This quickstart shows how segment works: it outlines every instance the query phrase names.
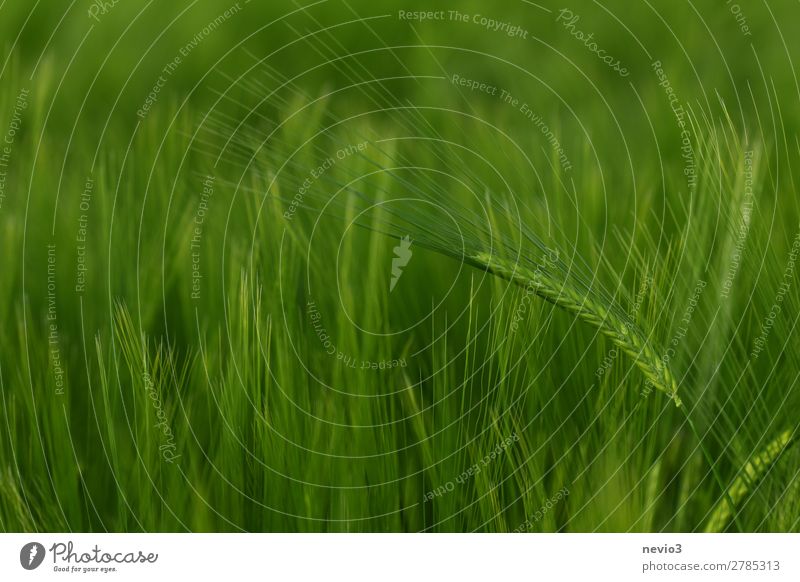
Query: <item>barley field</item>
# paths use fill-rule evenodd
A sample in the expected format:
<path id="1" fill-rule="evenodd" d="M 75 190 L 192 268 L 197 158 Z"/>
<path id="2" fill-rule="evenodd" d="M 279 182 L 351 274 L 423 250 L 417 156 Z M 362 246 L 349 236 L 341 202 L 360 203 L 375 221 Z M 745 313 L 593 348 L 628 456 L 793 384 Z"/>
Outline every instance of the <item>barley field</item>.
<path id="1" fill-rule="evenodd" d="M 797 2 L 717 3 L 611 0 L 565 5 L 517 0 L 499 3 L 338 0 L 297 1 L 75 2 L 0 0 L 0 532 L 800 532 L 800 329 L 800 199 L 793 171 L 800 166 L 800 42 L 791 27 L 800 14 Z"/>

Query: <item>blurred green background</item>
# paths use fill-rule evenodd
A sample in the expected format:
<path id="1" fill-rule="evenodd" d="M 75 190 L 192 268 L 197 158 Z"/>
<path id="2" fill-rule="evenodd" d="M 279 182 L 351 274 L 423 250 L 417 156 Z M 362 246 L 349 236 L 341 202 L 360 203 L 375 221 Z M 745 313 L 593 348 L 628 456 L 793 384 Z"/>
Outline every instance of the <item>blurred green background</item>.
<path id="1" fill-rule="evenodd" d="M 800 216 L 793 169 L 797 167 L 798 145 L 797 3 L 550 2 L 284 2 L 6 2 L 0 3 L 0 131 L 9 137 L 0 223 L 4 264 L 0 293 L 0 418 L 0 529 L 8 531 L 655 531 L 666 530 L 797 531 L 800 517 L 795 449 L 798 361 L 796 270 L 790 269 Z M 663 394 L 649 394 L 635 366 L 621 355 L 606 365 L 611 344 L 573 315 L 534 299 L 517 334 L 509 330 L 526 291 L 419 246 L 392 294 L 387 291 L 396 240 L 374 231 L 347 228 L 365 202 L 344 203 L 317 224 L 321 203 L 350 181 L 369 203 L 418 195 L 438 202 L 438 211 L 396 207 L 411 229 L 445 232 L 453 215 L 466 226 L 484 195 L 510 210 L 480 224 L 512 233 L 518 220 L 593 276 L 671 357 L 695 430 Z M 367 142 L 367 156 L 347 156 L 309 188 L 296 215 L 284 215 L 314 169 L 344 146 Z M 313 300 L 339 353 L 361 362 L 408 362 L 385 370 L 353 369 L 330 355 L 307 308 Z M 762 354 L 752 351 L 787 281 Z M 399 12 L 442 11 L 442 20 L 407 20 Z M 688 162 L 674 108 L 680 106 L 691 144 Z M 623 77 L 602 61 L 592 43 L 630 71 Z M 454 74 L 498 90 L 473 90 L 452 82 Z M 712 516 L 733 501 L 736 516 L 714 522 Z M 785 433 L 780 456 L 758 457 Z M 743 484 L 746 492 L 731 501 L 723 490 Z M 214 176 L 212 193 L 203 198 L 206 176 Z M 482 472 L 456 480 L 478 464 Z M 539 122 L 524 117 L 524 103 Z"/>

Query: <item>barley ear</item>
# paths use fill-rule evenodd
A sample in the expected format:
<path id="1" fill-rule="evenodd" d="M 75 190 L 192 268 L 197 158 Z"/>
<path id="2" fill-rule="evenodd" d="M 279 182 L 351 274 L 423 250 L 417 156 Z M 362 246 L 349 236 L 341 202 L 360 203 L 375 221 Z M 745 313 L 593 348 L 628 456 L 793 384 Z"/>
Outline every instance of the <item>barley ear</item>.
<path id="1" fill-rule="evenodd" d="M 712 512 L 705 529 L 705 533 L 716 533 L 724 531 L 733 517 L 733 508 L 731 504 L 736 508 L 758 484 L 770 469 L 778 460 L 783 452 L 797 440 L 797 435 L 790 430 L 786 430 L 759 452 L 749 459 L 728 489 L 726 494 L 731 502 L 721 499 Z"/>
<path id="2" fill-rule="evenodd" d="M 575 315 L 596 328 L 632 359 L 650 384 L 670 397 L 678 408 L 683 404 L 678 395 L 678 385 L 668 367 L 654 349 L 641 329 L 629 320 L 624 320 L 611 309 L 592 296 L 580 291 L 567 280 L 561 280 L 553 276 L 545 269 L 531 270 L 501 258 L 485 253 L 478 253 L 471 257 L 476 264 L 493 274 L 532 290 L 538 296 Z"/>

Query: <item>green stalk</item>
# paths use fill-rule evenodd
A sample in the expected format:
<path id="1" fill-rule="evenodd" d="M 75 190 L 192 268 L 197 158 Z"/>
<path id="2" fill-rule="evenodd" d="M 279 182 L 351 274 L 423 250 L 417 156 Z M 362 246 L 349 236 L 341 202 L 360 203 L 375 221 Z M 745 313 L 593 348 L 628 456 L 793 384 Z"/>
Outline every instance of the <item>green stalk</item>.
<path id="1" fill-rule="evenodd" d="M 530 289 L 540 297 L 575 315 L 596 328 L 631 358 L 650 383 L 671 398 L 677 407 L 681 407 L 682 402 L 678 395 L 678 386 L 669 368 L 657 354 L 643 332 L 629 320 L 623 318 L 590 295 L 578 290 L 569 283 L 552 276 L 546 269 L 538 268 L 534 271 L 501 258 L 491 256 L 487 253 L 478 253 L 470 257 L 475 264 L 500 277 Z"/>
<path id="2" fill-rule="evenodd" d="M 650 384 L 670 397 L 679 409 L 683 404 L 678 395 L 678 386 L 669 368 L 657 354 L 642 330 L 628 319 L 624 319 L 589 294 L 578 290 L 572 285 L 553 276 L 540 264 L 534 271 L 486 253 L 479 253 L 471 257 L 473 262 L 495 275 L 533 290 L 535 294 L 575 315 L 596 328 L 632 359 Z M 699 445 L 714 477 L 723 492 L 729 511 L 735 512 L 734 498 L 725 487 L 713 461 L 689 415 L 688 410 L 684 407 L 685 416 L 690 429 L 698 440 Z"/>
<path id="3" fill-rule="evenodd" d="M 724 532 L 731 520 L 735 521 L 737 513 L 736 508 L 760 482 L 772 466 L 776 464 L 783 452 L 793 445 L 798 439 L 797 431 L 785 430 L 762 450 L 750 458 L 726 492 L 728 504 L 718 504 L 712 513 L 705 528 L 706 533 Z"/>
<path id="4" fill-rule="evenodd" d="M 718 485 L 723 493 L 723 496 L 726 502 L 721 507 L 728 507 L 731 512 L 735 512 L 735 503 L 728 490 L 725 486 L 716 468 L 716 465 L 708 450 L 706 448 L 701 437 L 689 415 L 689 411 L 685 409 L 686 420 L 692 432 L 697 439 L 700 448 Z"/>

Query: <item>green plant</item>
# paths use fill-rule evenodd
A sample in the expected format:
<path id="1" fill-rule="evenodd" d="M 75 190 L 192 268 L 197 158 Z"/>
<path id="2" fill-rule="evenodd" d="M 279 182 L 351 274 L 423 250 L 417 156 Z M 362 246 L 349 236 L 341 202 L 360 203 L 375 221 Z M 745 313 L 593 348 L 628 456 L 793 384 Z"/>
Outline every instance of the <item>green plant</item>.
<path id="1" fill-rule="evenodd" d="M 583 291 L 566 277 L 556 278 L 547 268 L 531 270 L 485 253 L 479 253 L 468 258 L 470 262 L 499 276 L 526 288 L 532 288 L 537 295 L 575 315 L 584 321 L 597 328 L 617 346 L 629 355 L 653 386 L 671 398 L 678 408 L 682 403 L 678 395 L 678 385 L 668 367 L 652 346 L 645 333 L 628 318 L 624 316 L 616 306 L 605 303 L 593 293 Z"/>
<path id="2" fill-rule="evenodd" d="M 798 440 L 796 431 L 790 430 L 785 430 L 760 451 L 754 454 L 742 468 L 726 492 L 731 502 L 722 501 L 714 508 L 705 528 L 705 533 L 717 533 L 725 531 L 746 498 L 755 490 L 766 475 L 779 460 L 782 454 Z"/>

